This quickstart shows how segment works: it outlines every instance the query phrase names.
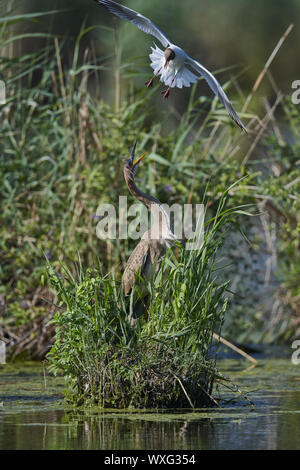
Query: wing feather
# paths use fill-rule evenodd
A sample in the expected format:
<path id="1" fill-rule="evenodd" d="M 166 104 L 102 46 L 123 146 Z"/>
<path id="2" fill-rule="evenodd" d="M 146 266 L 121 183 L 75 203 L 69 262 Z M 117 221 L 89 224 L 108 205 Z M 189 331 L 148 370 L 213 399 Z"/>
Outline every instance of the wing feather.
<path id="1" fill-rule="evenodd" d="M 149 19 L 135 11 L 117 3 L 113 1 L 109 0 L 94 0 L 99 4 L 104 6 L 112 13 L 121 18 L 131 22 L 138 28 L 147 34 L 150 34 L 157 38 L 162 44 L 165 48 L 171 43 L 162 31 Z"/>

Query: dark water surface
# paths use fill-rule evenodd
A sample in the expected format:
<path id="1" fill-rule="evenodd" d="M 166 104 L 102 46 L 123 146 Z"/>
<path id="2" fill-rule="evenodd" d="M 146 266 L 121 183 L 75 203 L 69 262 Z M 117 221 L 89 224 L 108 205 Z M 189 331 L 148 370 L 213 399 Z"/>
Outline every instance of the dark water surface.
<path id="1" fill-rule="evenodd" d="M 155 450 L 240 449 L 300 449 L 300 366 L 293 365 L 290 358 L 273 358 L 260 358 L 257 368 L 244 370 L 250 363 L 233 359 L 223 359 L 219 361 L 219 369 L 226 375 L 231 378 L 255 405 L 254 408 L 244 399 L 223 388 L 215 393 L 223 409 L 201 409 L 190 412 L 181 410 L 170 412 L 145 411 L 141 412 L 87 409 L 83 410 L 67 409 L 62 402 L 62 393 L 65 386 L 62 378 L 54 378 L 44 373 L 42 365 L 34 363 L 8 364 L 0 366 L 0 449 L 56 449 Z"/>

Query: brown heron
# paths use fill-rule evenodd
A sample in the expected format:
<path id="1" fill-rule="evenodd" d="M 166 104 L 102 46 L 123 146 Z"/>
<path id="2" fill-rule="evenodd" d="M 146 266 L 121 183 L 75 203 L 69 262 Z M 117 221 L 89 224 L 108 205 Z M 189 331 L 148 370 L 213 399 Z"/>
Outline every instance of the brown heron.
<path id="1" fill-rule="evenodd" d="M 122 278 L 122 285 L 125 296 L 129 296 L 139 275 L 145 281 L 150 280 L 159 270 L 162 260 L 165 255 L 167 250 L 175 241 L 172 224 L 169 215 L 159 200 L 141 191 L 137 186 L 135 182 L 135 176 L 138 165 L 144 157 L 144 154 L 134 163 L 134 158 L 136 147 L 135 143 L 130 157 L 126 162 L 124 166 L 124 177 L 128 188 L 132 195 L 146 206 L 150 211 L 153 217 L 153 222 L 151 228 L 143 234 L 140 241 L 131 254 L 127 262 Z M 141 282 L 138 287 L 138 293 L 139 299 L 135 304 L 133 310 L 133 318 L 139 317 L 145 309 L 146 301 L 148 292 L 146 288 L 145 283 Z"/>
<path id="2" fill-rule="evenodd" d="M 140 241 L 129 257 L 122 278 L 122 286 L 126 296 L 129 296 L 139 275 L 145 281 L 150 280 L 158 271 L 167 250 L 176 240 L 169 214 L 166 211 L 161 202 L 152 196 L 144 193 L 137 187 L 134 179 L 139 163 L 144 158 L 144 154 L 134 162 L 134 158 L 136 147 L 135 142 L 130 158 L 126 162 L 124 166 L 124 177 L 128 188 L 132 195 L 146 206 L 151 212 L 153 216 L 153 223 L 151 229 L 145 232 Z M 145 283 L 141 282 L 138 287 L 138 298 L 133 307 L 133 315 L 131 323 L 134 327 L 137 318 L 141 316 L 144 312 L 147 304 L 148 292 Z M 256 365 L 257 361 L 239 348 L 223 338 L 219 334 L 213 333 L 213 337 L 218 341 L 233 349 Z"/>

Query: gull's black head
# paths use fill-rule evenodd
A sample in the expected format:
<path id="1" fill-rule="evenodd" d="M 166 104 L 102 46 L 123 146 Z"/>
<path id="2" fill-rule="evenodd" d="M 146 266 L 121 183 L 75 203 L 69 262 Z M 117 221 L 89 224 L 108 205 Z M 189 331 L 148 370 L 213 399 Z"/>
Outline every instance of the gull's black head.
<path id="1" fill-rule="evenodd" d="M 168 66 L 170 61 L 175 59 L 175 53 L 172 49 L 168 47 L 164 52 L 164 56 L 166 61 L 165 64 L 165 69 Z"/>

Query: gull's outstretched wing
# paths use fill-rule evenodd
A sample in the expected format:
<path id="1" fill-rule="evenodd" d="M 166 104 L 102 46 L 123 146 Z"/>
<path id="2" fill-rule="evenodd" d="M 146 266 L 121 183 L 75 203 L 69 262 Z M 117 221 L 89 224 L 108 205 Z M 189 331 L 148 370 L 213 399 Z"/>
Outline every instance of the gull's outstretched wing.
<path id="1" fill-rule="evenodd" d="M 113 1 L 109 0 L 94 0 L 99 4 L 104 6 L 112 13 L 134 24 L 138 28 L 144 32 L 152 35 L 160 41 L 164 47 L 168 47 L 171 43 L 161 30 L 150 20 L 137 12 Z"/>
<path id="2" fill-rule="evenodd" d="M 230 116 L 236 123 L 241 129 L 247 132 L 245 127 L 238 116 L 231 103 L 225 92 L 220 84 L 211 72 L 210 72 L 203 66 L 198 62 L 187 55 L 186 56 L 186 62 L 195 70 L 204 77 L 210 87 L 215 94 L 220 100 L 224 106 Z"/>

